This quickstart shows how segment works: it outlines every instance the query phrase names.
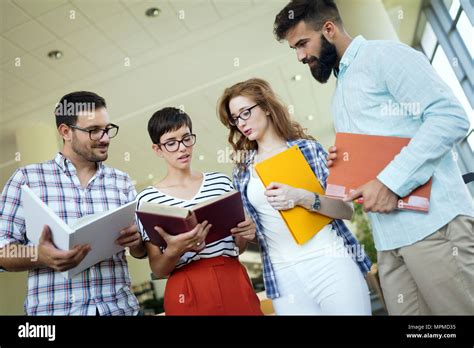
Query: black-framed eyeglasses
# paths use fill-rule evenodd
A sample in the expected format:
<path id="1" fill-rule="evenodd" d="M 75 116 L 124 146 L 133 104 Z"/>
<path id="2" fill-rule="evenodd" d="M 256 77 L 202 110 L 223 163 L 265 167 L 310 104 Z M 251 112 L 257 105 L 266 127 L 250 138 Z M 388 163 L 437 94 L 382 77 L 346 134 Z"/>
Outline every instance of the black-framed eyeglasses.
<path id="1" fill-rule="evenodd" d="M 179 150 L 180 144 L 182 144 L 186 147 L 190 147 L 194 145 L 196 142 L 196 135 L 194 134 L 189 134 L 184 136 L 181 140 L 173 140 L 167 141 L 164 143 L 160 143 L 156 145 L 163 146 L 164 146 L 167 151 L 170 152 L 175 152 Z"/>
<path id="2" fill-rule="evenodd" d="M 239 122 L 239 119 L 246 120 L 250 118 L 252 109 L 259 105 L 258 103 L 240 112 L 238 116 L 236 117 L 229 116 L 229 121 L 231 125 L 237 127 Z"/>
<path id="3" fill-rule="evenodd" d="M 109 138 L 109 139 L 113 138 L 118 134 L 119 126 L 118 126 L 114 124 L 110 124 L 105 128 L 83 128 L 72 125 L 68 126 L 71 128 L 79 130 L 85 132 L 89 133 L 89 137 L 91 141 L 92 140 L 97 141 L 102 139 L 105 134 L 107 134 Z"/>

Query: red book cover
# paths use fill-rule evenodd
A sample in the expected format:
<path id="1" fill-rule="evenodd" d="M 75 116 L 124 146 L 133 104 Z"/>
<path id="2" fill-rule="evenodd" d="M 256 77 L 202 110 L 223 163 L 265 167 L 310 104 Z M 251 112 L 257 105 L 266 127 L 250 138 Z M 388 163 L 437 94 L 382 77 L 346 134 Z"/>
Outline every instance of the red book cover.
<path id="1" fill-rule="evenodd" d="M 245 215 L 240 192 L 234 191 L 199 204 L 189 209 L 169 206 L 146 202 L 142 204 L 136 213 L 152 243 L 166 249 L 166 243 L 156 230 L 154 230 L 154 226 L 159 226 L 165 230 L 168 234 L 177 235 L 192 230 L 197 224 L 207 220 L 212 226 L 205 240 L 206 245 L 231 235 L 230 229 L 234 228 L 239 223 L 245 220 Z"/>
<path id="2" fill-rule="evenodd" d="M 336 136 L 337 159 L 331 168 L 327 182 L 326 196 L 336 198 L 344 198 L 350 193 L 364 184 L 376 178 L 377 176 L 411 140 L 410 138 L 393 137 L 383 136 L 365 135 L 346 133 L 337 133 Z M 428 212 L 432 178 L 428 182 L 416 189 L 407 196 L 399 200 L 398 208 L 424 212 Z M 356 203 L 362 203 L 363 199 L 357 199 Z"/>

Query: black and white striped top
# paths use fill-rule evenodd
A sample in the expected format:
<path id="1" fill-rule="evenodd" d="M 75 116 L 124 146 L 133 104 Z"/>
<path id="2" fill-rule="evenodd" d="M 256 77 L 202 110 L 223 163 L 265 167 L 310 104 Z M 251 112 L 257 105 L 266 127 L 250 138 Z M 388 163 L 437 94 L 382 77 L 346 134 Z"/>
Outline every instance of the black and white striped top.
<path id="1" fill-rule="evenodd" d="M 158 204 L 188 208 L 212 198 L 234 190 L 231 179 L 226 174 L 216 172 L 210 173 L 203 173 L 204 178 L 198 193 L 190 200 L 183 200 L 163 193 L 154 187 L 150 186 L 141 191 L 137 197 L 137 210 L 142 202 L 155 202 Z M 190 251 L 183 254 L 177 264 L 176 268 L 181 267 L 191 262 L 204 258 L 210 258 L 220 256 L 236 257 L 240 254 L 232 236 L 230 236 L 209 244 L 205 248 L 199 252 Z M 144 230 L 142 225 L 137 218 L 137 225 L 143 241 L 149 241 L 149 238 Z"/>

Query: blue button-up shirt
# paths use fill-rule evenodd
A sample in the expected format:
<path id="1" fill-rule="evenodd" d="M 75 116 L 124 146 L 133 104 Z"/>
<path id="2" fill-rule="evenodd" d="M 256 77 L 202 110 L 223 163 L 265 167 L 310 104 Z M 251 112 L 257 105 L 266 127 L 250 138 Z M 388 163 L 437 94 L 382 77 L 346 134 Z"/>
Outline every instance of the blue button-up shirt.
<path id="1" fill-rule="evenodd" d="M 342 57 L 336 74 L 337 85 L 332 104 L 332 110 L 336 132 L 341 132 L 388 136 L 410 137 L 411 141 L 377 177 L 384 184 L 402 198 L 433 177 L 429 213 L 397 210 L 389 214 L 369 213 L 377 250 L 390 250 L 413 244 L 431 234 L 459 215 L 474 216 L 473 201 L 461 176 L 453 146 L 465 136 L 469 129 L 469 121 L 465 112 L 451 90 L 441 79 L 423 54 L 403 44 L 389 41 L 368 41 L 359 35 L 350 44 Z M 371 154 L 366 154 L 369 161 Z"/>
<path id="2" fill-rule="evenodd" d="M 262 256 L 263 272 L 263 276 L 267 297 L 272 299 L 280 296 L 278 289 L 273 267 L 268 252 L 268 247 L 258 215 L 256 210 L 249 201 L 247 194 L 247 189 L 251 174 L 249 166 L 252 162 L 256 152 L 254 149 L 245 160 L 243 166 L 238 166 L 234 169 L 233 176 L 234 186 L 242 195 L 242 199 L 245 209 L 256 225 L 256 234 Z M 326 181 L 329 173 L 326 163 L 327 154 L 318 142 L 310 140 L 301 139 L 287 142 L 289 148 L 296 144 L 302 152 L 306 160 L 315 174 L 324 189 L 326 188 Z M 362 247 L 357 240 L 348 229 L 342 220 L 334 219 L 331 223 L 333 228 L 342 239 L 348 252 L 357 263 L 362 273 L 365 274 L 370 270 L 371 262 L 365 253 Z"/>

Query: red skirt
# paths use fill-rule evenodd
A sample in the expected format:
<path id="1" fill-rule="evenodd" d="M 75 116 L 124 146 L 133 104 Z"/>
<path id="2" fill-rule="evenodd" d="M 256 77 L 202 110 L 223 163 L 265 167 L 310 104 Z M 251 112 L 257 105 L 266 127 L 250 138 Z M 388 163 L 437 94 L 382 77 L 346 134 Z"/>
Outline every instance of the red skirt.
<path id="1" fill-rule="evenodd" d="M 263 315 L 260 308 L 260 302 L 253 289 L 246 270 L 237 258 L 220 256 L 215 258 L 201 259 L 174 271 L 170 276 L 166 284 L 164 298 L 165 315 Z"/>

